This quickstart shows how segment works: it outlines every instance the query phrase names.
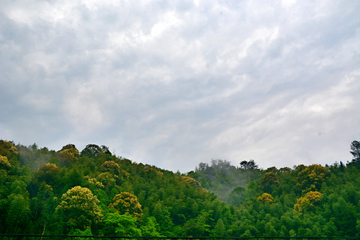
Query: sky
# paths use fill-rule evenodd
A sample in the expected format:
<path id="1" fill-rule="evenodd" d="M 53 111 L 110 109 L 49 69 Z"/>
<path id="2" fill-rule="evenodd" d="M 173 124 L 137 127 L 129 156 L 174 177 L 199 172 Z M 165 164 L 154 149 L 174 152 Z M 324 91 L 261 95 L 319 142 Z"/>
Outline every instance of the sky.
<path id="1" fill-rule="evenodd" d="M 172 1 L 120 1 L 0 0 L 0 138 L 27 146 L 36 143 L 39 148 L 46 147 L 57 151 L 67 144 L 75 144 L 80 152 L 88 144 L 106 145 L 113 154 L 130 159 L 135 162 L 152 165 L 165 169 L 185 173 L 194 169 L 200 162 L 209 163 L 213 159 L 227 160 L 237 167 L 241 161 L 253 159 L 263 169 L 274 166 L 279 168 L 297 165 L 326 164 L 351 161 L 350 142 L 360 139 L 360 0 L 279 1 L 251 0 L 237 1 L 188 0 Z"/>

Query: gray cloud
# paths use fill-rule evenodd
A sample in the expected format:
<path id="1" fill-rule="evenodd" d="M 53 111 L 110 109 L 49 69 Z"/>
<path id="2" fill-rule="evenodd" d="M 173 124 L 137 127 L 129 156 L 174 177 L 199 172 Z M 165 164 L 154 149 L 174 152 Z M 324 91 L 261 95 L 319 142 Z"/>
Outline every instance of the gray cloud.
<path id="1" fill-rule="evenodd" d="M 200 162 L 208 162 L 213 158 L 226 159 L 236 165 L 244 159 L 254 159 L 263 168 L 317 163 L 326 164 L 350 160 L 349 145 L 351 141 L 359 138 L 360 112 L 358 107 L 360 86 L 359 77 L 359 3 L 355 1 L 277 1 L 273 2 L 255 1 L 181 1 L 121 2 L 75 1 L 71 2 L 51 1 L 39 1 L 30 4 L 26 1 L 5 1 L 0 8 L 0 128 L 1 138 L 15 141 L 26 145 L 34 143 L 57 150 L 69 143 L 75 143 L 80 150 L 89 143 L 105 144 L 118 155 L 171 170 L 190 171 Z"/>

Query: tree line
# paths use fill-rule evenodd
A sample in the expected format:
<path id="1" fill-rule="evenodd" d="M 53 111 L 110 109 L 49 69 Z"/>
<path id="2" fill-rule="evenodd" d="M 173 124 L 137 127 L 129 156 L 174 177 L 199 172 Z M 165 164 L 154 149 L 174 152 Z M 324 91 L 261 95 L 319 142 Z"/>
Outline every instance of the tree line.
<path id="1" fill-rule="evenodd" d="M 21 233 L 50 235 L 49 234 L 101 235 L 106 236 L 152 236 L 187 237 L 226 236 L 230 237 L 263 236 L 360 236 L 360 144 L 356 141 L 352 142 L 350 148 L 353 159 L 344 164 L 342 162 L 324 166 L 315 164 L 309 166 L 299 165 L 292 168 L 269 168 L 265 170 L 259 169 L 254 160 L 240 162 L 239 167 L 233 166 L 227 160 L 212 160 L 210 164 L 202 163 L 192 171 L 186 174 L 176 173 L 145 164 L 135 163 L 128 159 L 111 154 L 108 147 L 89 144 L 80 153 L 74 144 L 68 144 L 58 151 L 40 148 L 36 144 L 25 146 L 0 139 L 0 233 L 12 234 Z"/>

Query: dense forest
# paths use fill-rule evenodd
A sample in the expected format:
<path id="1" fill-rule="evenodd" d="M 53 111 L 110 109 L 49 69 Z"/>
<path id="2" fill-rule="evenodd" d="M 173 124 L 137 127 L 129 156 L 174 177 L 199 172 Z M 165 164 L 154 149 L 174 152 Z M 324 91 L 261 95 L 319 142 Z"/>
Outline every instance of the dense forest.
<path id="1" fill-rule="evenodd" d="M 50 150 L 46 147 L 40 148 L 35 144 L 27 147 L 10 141 L 0 140 L 0 234 L 28 233 L 35 234 L 65 234 L 117 236 L 194 236 L 198 237 L 215 236 L 243 237 L 248 236 L 360 236 L 360 143 L 354 140 L 350 146 L 349 161 L 345 164 L 341 162 L 323 166 L 315 164 L 309 166 L 299 165 L 292 168 L 278 168 L 259 169 L 254 160 L 242 161 L 235 167 L 225 160 L 212 160 L 210 164 L 202 163 L 193 171 L 186 174 L 176 173 L 148 165 L 135 163 L 128 159 L 111 154 L 108 147 L 89 144 L 81 152 L 72 144 L 68 144 L 58 151 Z"/>

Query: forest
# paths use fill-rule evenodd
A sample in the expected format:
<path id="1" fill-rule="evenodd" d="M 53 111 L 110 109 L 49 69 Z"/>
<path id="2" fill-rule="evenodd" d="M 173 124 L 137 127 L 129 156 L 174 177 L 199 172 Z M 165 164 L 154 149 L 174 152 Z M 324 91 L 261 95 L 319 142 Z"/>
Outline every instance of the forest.
<path id="1" fill-rule="evenodd" d="M 35 144 L 27 146 L 0 139 L 0 234 L 17 234 L 111 236 L 218 237 L 285 236 L 360 236 L 360 144 L 357 140 L 350 143 L 349 159 L 346 163 L 338 162 L 323 166 L 317 164 L 278 168 L 261 169 L 254 160 L 242 161 L 235 166 L 225 160 L 215 159 L 208 163 L 200 163 L 195 170 L 185 174 L 161 169 L 154 166 L 138 163 L 111 153 L 108 147 L 90 144 L 80 151 L 72 144 L 68 144 L 58 151 L 40 148 Z"/>

